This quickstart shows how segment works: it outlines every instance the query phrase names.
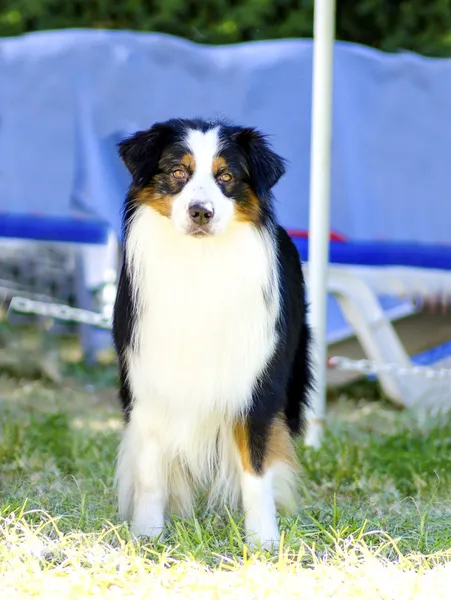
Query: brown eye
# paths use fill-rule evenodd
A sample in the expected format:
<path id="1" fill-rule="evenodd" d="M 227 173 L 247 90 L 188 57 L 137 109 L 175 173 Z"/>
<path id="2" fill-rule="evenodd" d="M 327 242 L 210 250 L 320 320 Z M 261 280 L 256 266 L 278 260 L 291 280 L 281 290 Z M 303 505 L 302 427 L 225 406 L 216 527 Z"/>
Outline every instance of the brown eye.
<path id="1" fill-rule="evenodd" d="M 182 180 L 186 178 L 186 173 L 184 169 L 178 168 L 172 171 L 172 175 L 175 179 L 180 180 Z"/>
<path id="2" fill-rule="evenodd" d="M 223 183 L 228 183 L 232 180 L 232 176 L 229 172 L 225 172 L 220 175 L 219 174 L 218 180 L 222 182 Z"/>

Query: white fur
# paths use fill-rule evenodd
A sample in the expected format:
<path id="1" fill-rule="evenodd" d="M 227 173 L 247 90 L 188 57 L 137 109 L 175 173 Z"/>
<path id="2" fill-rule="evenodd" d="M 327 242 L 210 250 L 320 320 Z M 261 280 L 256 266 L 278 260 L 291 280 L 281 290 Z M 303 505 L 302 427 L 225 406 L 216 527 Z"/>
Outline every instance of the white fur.
<path id="1" fill-rule="evenodd" d="M 195 172 L 173 203 L 171 219 L 175 227 L 181 232 L 185 233 L 191 225 L 188 213 L 188 206 L 192 203 L 201 203 L 214 212 L 214 216 L 211 222 L 211 230 L 213 234 L 219 234 L 224 232 L 232 220 L 234 213 L 234 204 L 232 200 L 223 195 L 213 176 L 212 165 L 214 158 L 220 150 L 220 143 L 217 127 L 204 133 L 197 130 L 189 130 L 186 140 L 186 144 L 193 154 L 195 162 Z"/>
<path id="2" fill-rule="evenodd" d="M 272 469 L 268 469 L 263 476 L 260 477 L 246 472 L 242 473 L 241 479 L 243 502 L 243 507 L 245 514 L 245 523 L 246 527 L 247 543 L 251 546 L 261 545 L 264 549 L 271 549 L 279 543 L 279 533 L 276 518 L 276 512 L 273 489 L 273 478 L 274 474 Z"/>
<path id="3" fill-rule="evenodd" d="M 125 430 L 118 457 L 117 476 L 120 513 L 124 519 L 132 519 L 133 532 L 138 535 L 157 535 L 161 530 L 165 512 L 172 511 L 189 516 L 193 507 L 193 488 L 200 486 L 210 490 L 210 500 L 233 508 L 239 501 L 241 487 L 246 499 L 245 504 L 251 511 L 248 521 L 255 529 L 256 519 L 252 515 L 265 515 L 259 539 L 274 531 L 275 514 L 270 518 L 276 491 L 263 477 L 260 488 L 242 475 L 240 461 L 232 433 L 232 425 L 249 407 L 254 384 L 271 357 L 277 341 L 276 322 L 279 311 L 276 256 L 271 235 L 259 233 L 252 225 L 228 220 L 223 234 L 198 238 L 183 234 L 173 222 L 145 205 L 137 210 L 130 227 L 126 248 L 128 268 L 132 276 L 132 288 L 137 308 L 135 338 L 127 357 L 133 402 L 130 421 Z M 205 136 L 205 165 L 196 154 L 196 165 L 205 170 L 218 136 L 208 132 Z M 197 131 L 190 137 L 193 147 L 198 141 Z M 215 200 L 216 196 L 207 189 L 205 197 Z M 282 467 L 281 480 L 286 480 Z"/>

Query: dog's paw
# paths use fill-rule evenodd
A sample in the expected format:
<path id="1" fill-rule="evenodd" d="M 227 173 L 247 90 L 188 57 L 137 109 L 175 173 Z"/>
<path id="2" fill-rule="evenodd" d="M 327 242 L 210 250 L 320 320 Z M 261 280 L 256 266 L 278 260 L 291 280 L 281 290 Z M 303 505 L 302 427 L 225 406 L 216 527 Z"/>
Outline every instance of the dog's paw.
<path id="1" fill-rule="evenodd" d="M 157 539 L 162 540 L 164 527 L 160 525 L 156 525 L 148 522 L 141 522 L 138 520 L 133 520 L 131 527 L 131 533 L 136 539 L 147 538 L 153 541 Z"/>
<path id="2" fill-rule="evenodd" d="M 249 548 L 253 551 L 262 549 L 263 550 L 272 552 L 279 549 L 280 541 L 280 534 L 275 520 L 273 523 L 259 523 L 257 527 L 256 523 L 252 527 L 248 525 L 246 528 L 246 542 Z"/>
<path id="3" fill-rule="evenodd" d="M 164 525 L 164 516 L 162 512 L 155 507 L 154 507 L 143 504 L 140 506 L 136 506 L 131 525 L 131 533 L 137 538 L 147 538 L 154 540 L 158 538 L 162 540 Z"/>
<path id="4" fill-rule="evenodd" d="M 255 536 L 247 536 L 247 545 L 249 549 L 253 552 L 260 550 L 264 550 L 267 552 L 275 552 L 279 549 L 280 541 L 280 537 L 272 539 L 259 540 L 255 539 Z"/>

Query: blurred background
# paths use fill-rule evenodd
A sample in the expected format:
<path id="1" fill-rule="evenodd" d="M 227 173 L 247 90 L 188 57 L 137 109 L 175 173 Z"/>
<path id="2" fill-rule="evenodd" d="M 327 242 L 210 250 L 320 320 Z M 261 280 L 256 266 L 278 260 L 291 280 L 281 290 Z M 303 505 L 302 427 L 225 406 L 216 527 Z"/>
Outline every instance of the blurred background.
<path id="1" fill-rule="evenodd" d="M 100 0 L 91 2 L 54 0 L 3 0 L 0 10 L 0 33 L 1 37 L 21 35 L 29 32 L 70 28 L 123 29 L 147 32 L 162 32 L 204 44 L 227 44 L 260 40 L 291 38 L 312 38 L 314 0 L 245 0 L 241 1 L 207 0 L 203 2 L 176 0 L 147 1 L 129 0 L 120 1 Z M 338 0 L 336 8 L 336 31 L 338 40 L 362 44 L 388 52 L 407 50 L 430 56 L 449 56 L 451 49 L 451 21 L 450 6 L 448 0 L 433 0 L 427 3 L 417 0 Z"/>
<path id="2" fill-rule="evenodd" d="M 120 209 L 130 179 L 116 153 L 116 143 L 129 133 L 173 116 L 206 118 L 222 116 L 242 124 L 256 126 L 269 134 L 276 150 L 288 160 L 288 172 L 276 189 L 278 218 L 292 236 L 308 269 L 308 246 L 314 1 L 285 0 L 121 1 L 3 0 L 0 4 L 0 289 L 9 325 L 37 323 L 49 333 L 77 333 L 82 360 L 93 363 L 112 346 L 108 328 L 121 256 Z M 401 366 L 446 364 L 451 354 L 449 320 L 442 315 L 449 301 L 451 258 L 450 203 L 451 175 L 447 159 L 451 138 L 451 34 L 451 1 L 339 0 L 336 7 L 336 42 L 334 50 L 331 202 L 331 263 L 327 317 L 329 355 L 343 354 L 355 360 L 364 357 Z M 379 378 L 387 395 L 403 406 L 417 396 L 416 384 L 384 374 Z M 347 370 L 328 369 L 330 382 L 339 385 L 363 374 L 349 366 Z M 43 302 L 57 302 L 67 307 L 52 312 Z M 81 316 L 69 311 L 68 307 L 95 311 Z M 38 303 L 15 302 L 10 300 L 17 295 Z M 380 310 L 384 333 L 375 330 Z M 356 291 L 365 285 L 366 301 Z"/>

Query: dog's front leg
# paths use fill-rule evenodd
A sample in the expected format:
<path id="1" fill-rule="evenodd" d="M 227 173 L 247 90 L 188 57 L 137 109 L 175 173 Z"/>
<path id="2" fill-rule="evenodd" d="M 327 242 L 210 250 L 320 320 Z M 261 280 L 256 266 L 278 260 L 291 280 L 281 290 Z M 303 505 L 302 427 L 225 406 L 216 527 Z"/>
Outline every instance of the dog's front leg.
<path id="1" fill-rule="evenodd" d="M 135 489 L 134 506 L 132 525 L 132 532 L 137 536 L 144 536 L 155 538 L 161 534 L 164 526 L 164 516 L 166 501 L 166 489 L 161 449 L 157 439 L 150 437 L 143 440 L 142 449 L 136 459 Z"/>
<path id="2" fill-rule="evenodd" d="M 256 403 L 247 418 L 235 426 L 235 438 L 238 450 L 242 497 L 245 520 L 246 538 L 249 545 L 262 547 L 269 550 L 277 548 L 280 539 L 276 515 L 276 504 L 288 512 L 292 512 L 296 506 L 297 460 L 293 444 L 284 414 L 280 411 L 272 416 L 260 410 L 263 404 Z M 271 406 L 266 402 L 266 407 Z"/>
<path id="3" fill-rule="evenodd" d="M 124 517 L 131 519 L 131 529 L 133 534 L 138 537 L 143 536 L 154 538 L 161 534 L 164 526 L 164 517 L 167 499 L 167 484 L 164 469 L 163 452 L 157 436 L 149 431 L 147 423 L 140 422 L 136 415 L 132 414 L 131 421 L 126 428 L 120 449 L 117 477 L 120 503 L 124 506 L 124 510 L 120 510 Z"/>
<path id="4" fill-rule="evenodd" d="M 271 423 L 264 423 L 260 432 L 251 417 L 235 427 L 235 437 L 239 454 L 239 465 L 243 508 L 245 515 L 246 542 L 252 547 L 259 546 L 269 550 L 277 546 L 279 542 L 279 533 L 276 516 L 275 496 L 273 486 L 273 473 L 266 460 L 268 437 L 270 433 Z"/>

